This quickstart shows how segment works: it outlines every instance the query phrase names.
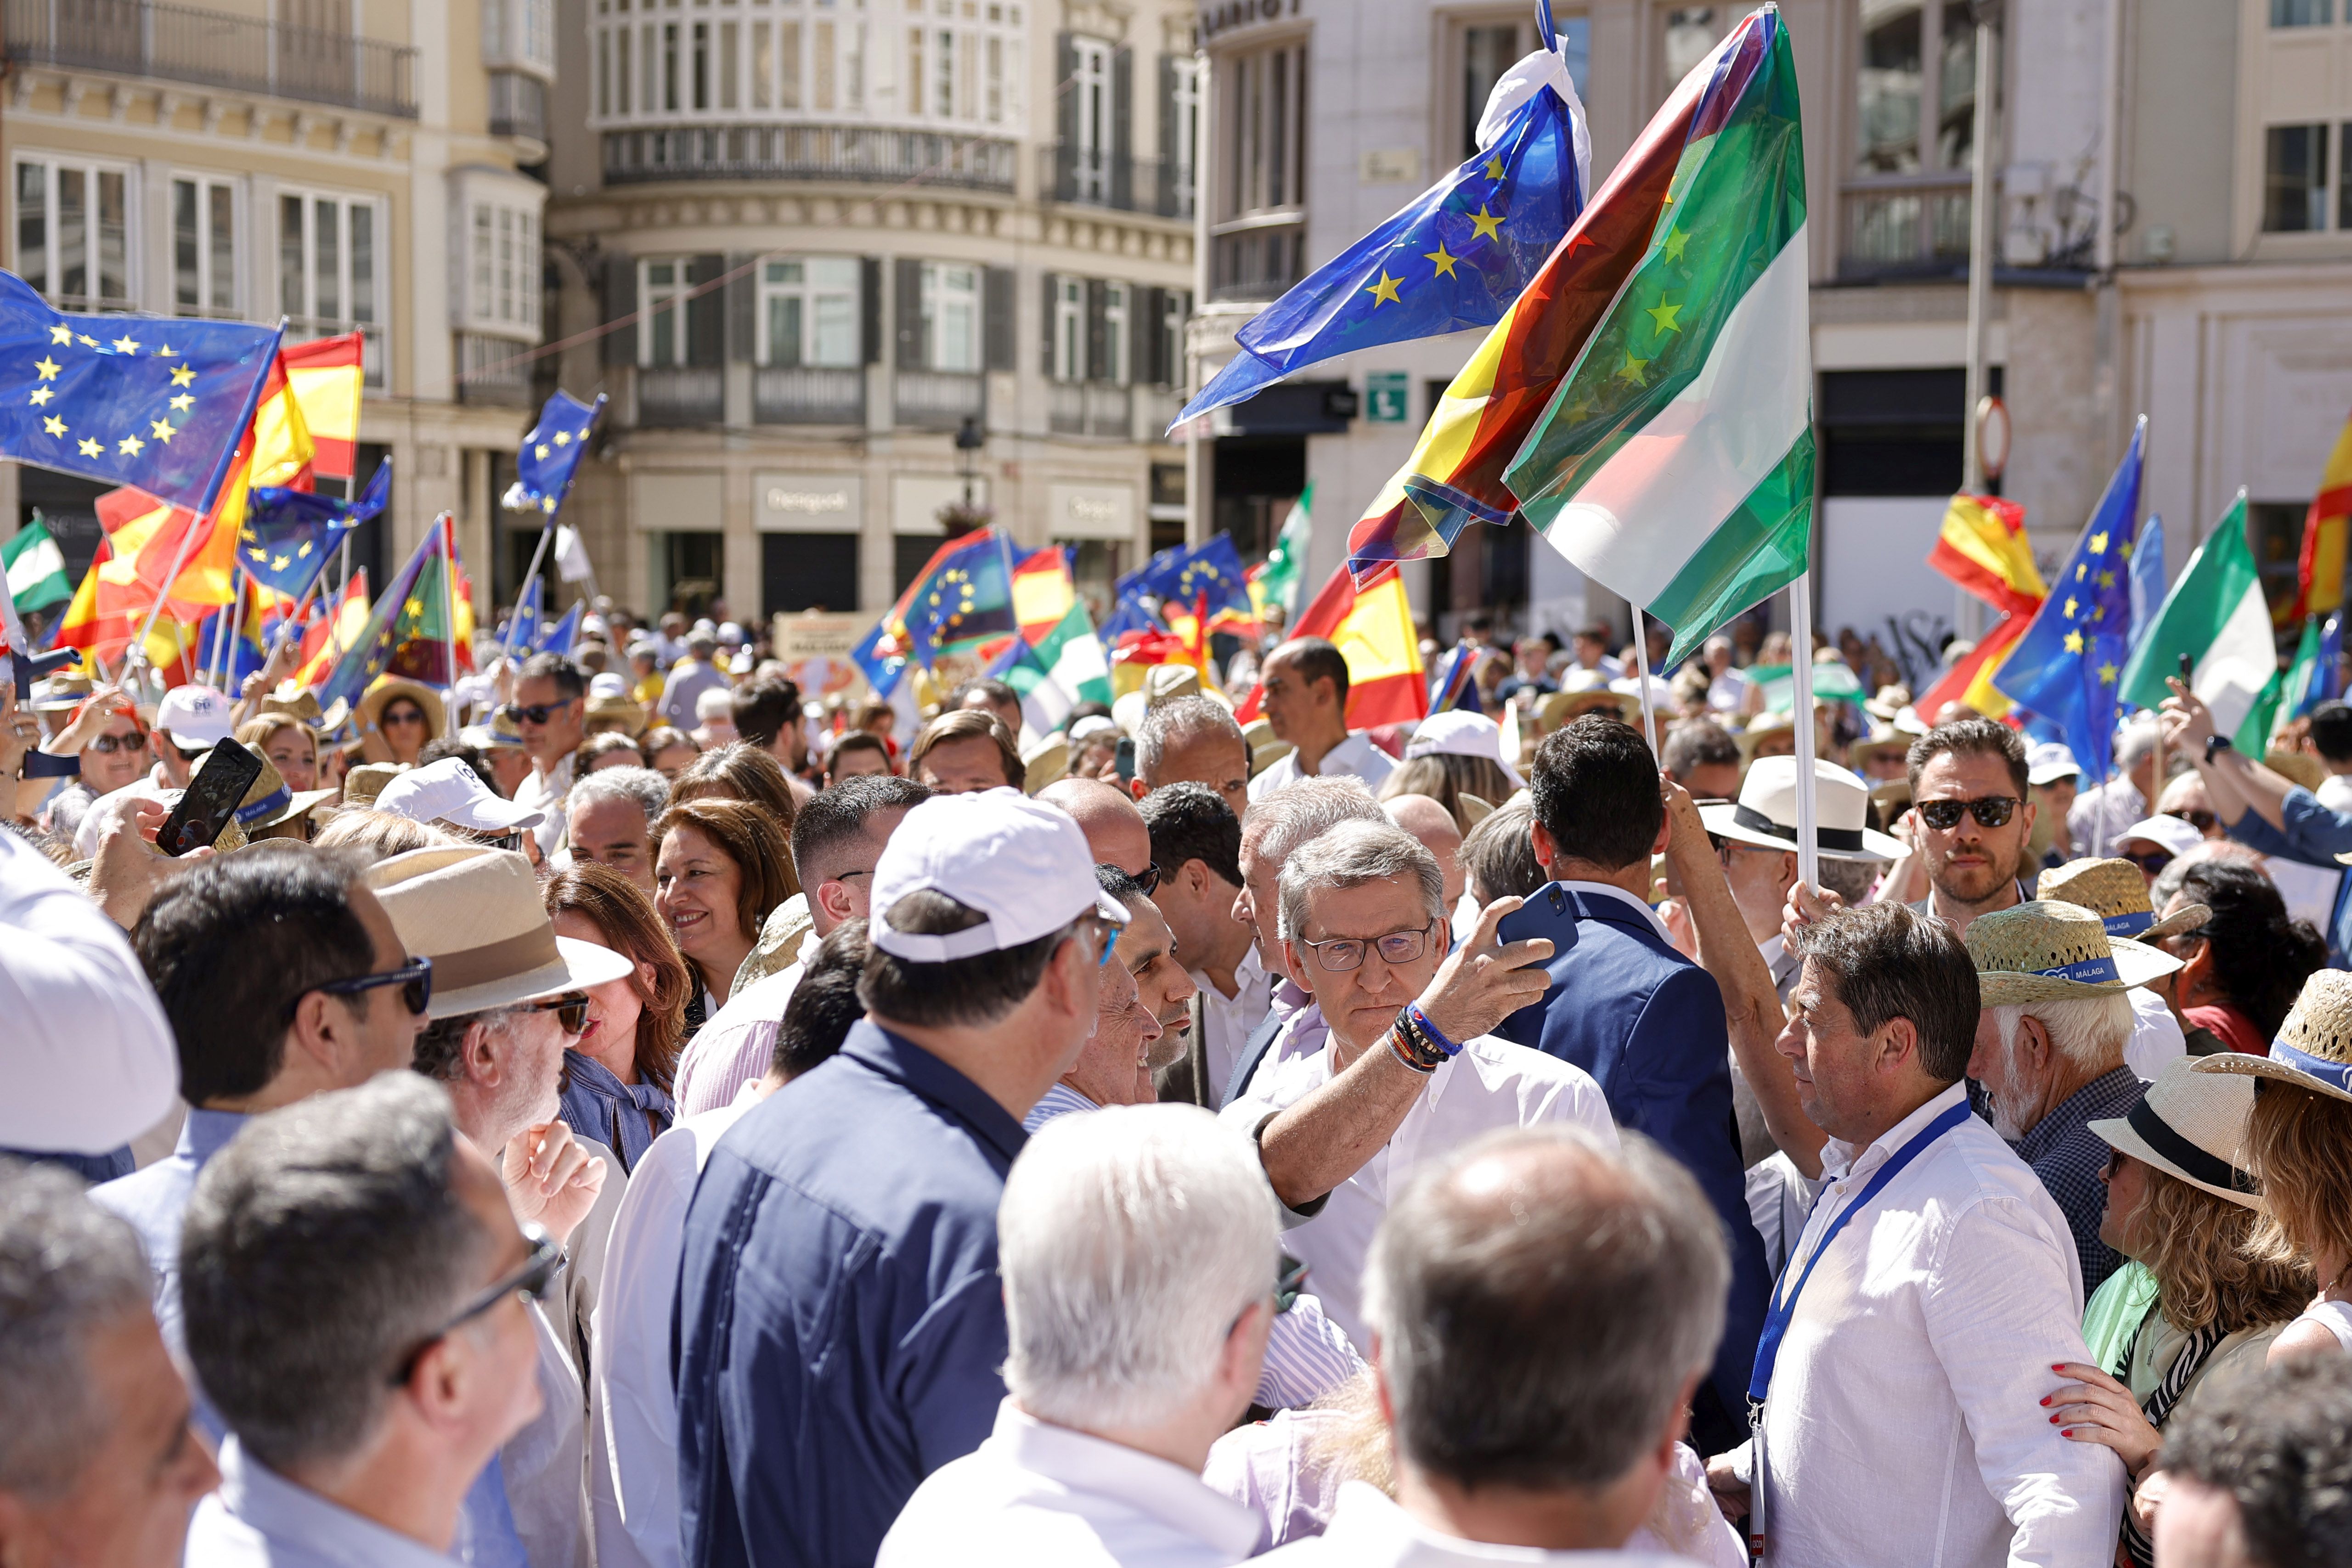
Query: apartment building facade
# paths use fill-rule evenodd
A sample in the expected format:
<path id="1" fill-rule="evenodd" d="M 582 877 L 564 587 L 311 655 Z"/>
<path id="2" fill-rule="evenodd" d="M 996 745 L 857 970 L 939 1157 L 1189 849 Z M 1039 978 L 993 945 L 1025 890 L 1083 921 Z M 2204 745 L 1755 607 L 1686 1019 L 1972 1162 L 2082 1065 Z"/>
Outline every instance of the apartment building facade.
<path id="1" fill-rule="evenodd" d="M 1106 608 L 1112 580 L 1183 531 L 1182 454 L 1161 438 L 1180 403 L 1193 267 L 1196 100 L 1192 8 L 1165 0 L 558 0 L 562 58 L 548 227 L 564 386 L 611 396 L 601 460 L 585 469 L 570 506 L 607 591 L 653 610 L 723 603 L 737 618 L 805 609 L 879 611 L 944 537 L 940 510 L 971 500 L 1026 547 L 1070 546 L 1087 595 Z"/>
<path id="2" fill-rule="evenodd" d="M 61 309 L 288 321 L 289 340 L 362 331 L 367 342 L 361 466 L 392 457 L 395 479 L 389 513 L 356 534 L 353 554 L 380 584 L 445 508 L 458 514 L 460 550 L 478 562 L 491 545 L 493 459 L 514 449 L 533 393 L 528 353 L 541 340 L 540 237 L 545 186 L 522 171 L 544 160 L 555 54 L 552 0 L 225 0 L 211 9 L 146 0 L 5 0 L 6 81 L 0 152 L 6 167 L 5 263 Z M 92 484 L 43 470 L 0 464 L 0 516 L 19 523 L 38 507 L 83 557 L 96 545 Z"/>

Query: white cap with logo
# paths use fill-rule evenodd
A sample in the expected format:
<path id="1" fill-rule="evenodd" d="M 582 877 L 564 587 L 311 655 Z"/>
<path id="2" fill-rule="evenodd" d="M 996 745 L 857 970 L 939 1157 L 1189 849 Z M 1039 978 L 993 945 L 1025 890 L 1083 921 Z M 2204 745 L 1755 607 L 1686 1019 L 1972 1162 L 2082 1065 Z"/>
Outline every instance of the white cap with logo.
<path id="1" fill-rule="evenodd" d="M 469 830 L 498 833 L 535 826 L 544 820 L 544 812 L 503 799 L 488 788 L 465 758 L 453 756 L 405 772 L 388 783 L 373 803 L 376 809 L 425 824 L 444 822 Z"/>
<path id="2" fill-rule="evenodd" d="M 154 720 L 154 727 L 170 732 L 174 743 L 185 751 L 204 750 L 230 738 L 233 730 L 230 702 L 222 693 L 207 686 L 190 684 L 172 688 L 163 694 Z"/>
<path id="3" fill-rule="evenodd" d="M 875 947 L 912 963 L 939 963 L 1014 948 L 1056 931 L 1089 911 L 1118 927 L 1129 920 L 1125 906 L 1099 890 L 1088 843 L 1074 817 L 1007 787 L 977 793 L 934 797 L 913 807 L 892 835 L 873 873 L 870 936 Z M 981 924 L 944 935 L 899 931 L 888 925 L 887 911 L 911 893 L 936 891 L 985 915 Z"/>

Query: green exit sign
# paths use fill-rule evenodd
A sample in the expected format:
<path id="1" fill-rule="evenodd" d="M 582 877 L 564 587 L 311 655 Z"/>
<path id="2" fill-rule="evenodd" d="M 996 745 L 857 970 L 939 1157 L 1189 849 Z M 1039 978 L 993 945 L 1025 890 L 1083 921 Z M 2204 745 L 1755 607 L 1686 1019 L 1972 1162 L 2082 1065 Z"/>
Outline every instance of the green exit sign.
<path id="1" fill-rule="evenodd" d="M 1409 421 L 1410 374 L 1402 371 L 1368 373 L 1366 380 L 1366 417 L 1369 422 L 1401 424 Z"/>

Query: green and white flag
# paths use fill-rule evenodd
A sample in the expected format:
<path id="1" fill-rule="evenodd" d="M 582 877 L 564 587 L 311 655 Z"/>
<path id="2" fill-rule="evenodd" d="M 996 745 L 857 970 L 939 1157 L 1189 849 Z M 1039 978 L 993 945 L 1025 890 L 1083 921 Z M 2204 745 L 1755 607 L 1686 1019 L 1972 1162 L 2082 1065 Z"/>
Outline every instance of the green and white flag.
<path id="1" fill-rule="evenodd" d="M 1311 518 L 1314 485 L 1310 479 L 1286 516 L 1276 541 L 1252 584 L 1254 602 L 1261 615 L 1267 605 L 1282 609 L 1286 625 L 1296 620 L 1299 607 L 1300 589 L 1311 536 Z"/>
<path id="2" fill-rule="evenodd" d="M 2170 694 L 2165 678 L 2177 675 L 2179 655 L 2191 657 L 2191 689 L 2211 710 L 2216 732 L 2230 736 L 2240 750 L 2259 758 L 2268 737 L 2268 721 L 2281 689 L 2271 616 L 2247 537 L 2246 493 L 2243 489 L 2191 559 L 2126 661 L 2120 686 L 2121 701 L 2153 710 Z"/>
<path id="3" fill-rule="evenodd" d="M 1724 621 L 1794 581 L 1808 566 L 1815 453 L 1811 424 L 1806 197 L 1798 82 L 1785 27 L 1769 9 L 1749 18 L 1756 43 L 1727 50 L 1696 111 L 1645 250 L 1503 477 L 1525 517 L 1577 567 L 1675 630 L 1668 664 L 1681 660 Z"/>
<path id="4" fill-rule="evenodd" d="M 1072 709 L 1084 701 L 1111 702 L 1112 688 L 1107 656 L 1082 601 L 1074 601 L 1060 621 L 1033 644 L 1019 637 L 997 673 L 1021 695 L 1025 728 L 1040 738 L 1059 729 Z"/>
<path id="5" fill-rule="evenodd" d="M 61 549 L 44 523 L 37 519 L 0 546 L 0 561 L 5 561 L 7 587 L 19 613 L 30 613 L 71 600 L 75 584 L 68 579 Z"/>

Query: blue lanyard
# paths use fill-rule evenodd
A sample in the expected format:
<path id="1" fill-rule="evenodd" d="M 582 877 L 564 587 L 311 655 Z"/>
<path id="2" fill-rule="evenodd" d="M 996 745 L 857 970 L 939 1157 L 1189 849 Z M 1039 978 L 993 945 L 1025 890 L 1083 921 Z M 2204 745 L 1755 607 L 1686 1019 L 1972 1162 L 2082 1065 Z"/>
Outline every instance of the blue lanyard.
<path id="1" fill-rule="evenodd" d="M 1752 1405 L 1761 1404 L 1769 1389 L 1782 1339 L 1805 1285 L 1842 1228 L 1899 1173 L 1942 1135 L 1965 1122 L 1972 1113 L 1965 1100 L 1935 1119 L 1892 1154 L 1856 1197 L 1828 1224 L 1793 1289 L 1775 1290 L 1759 1338 L 1748 1396 Z"/>

